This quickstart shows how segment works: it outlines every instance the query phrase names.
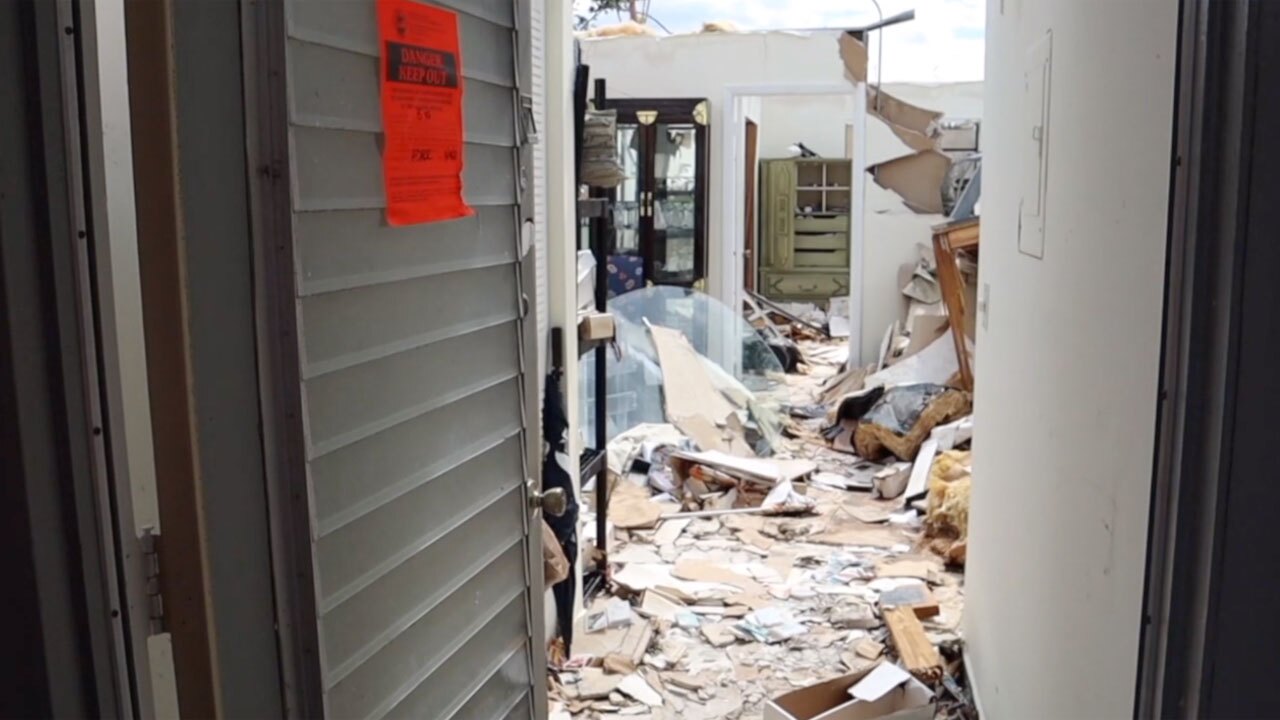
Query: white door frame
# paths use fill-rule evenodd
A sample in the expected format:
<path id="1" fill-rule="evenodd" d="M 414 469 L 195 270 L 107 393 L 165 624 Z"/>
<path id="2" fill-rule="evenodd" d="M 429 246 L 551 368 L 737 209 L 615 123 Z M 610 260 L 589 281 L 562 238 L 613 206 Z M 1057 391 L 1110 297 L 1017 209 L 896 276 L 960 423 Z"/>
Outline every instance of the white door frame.
<path id="1" fill-rule="evenodd" d="M 728 85 L 724 88 L 723 109 L 717 120 L 717 131 L 724 140 L 721 162 L 721 216 L 722 240 L 715 276 L 732 308 L 740 309 L 745 296 L 743 271 L 745 198 L 743 194 L 744 181 L 739 172 L 745 157 L 745 99 L 752 97 L 853 94 L 855 103 L 852 121 L 854 128 L 854 157 L 850 160 L 852 167 L 851 245 L 849 262 L 850 358 L 858 363 L 862 352 L 862 315 L 864 235 L 866 144 L 866 83 L 777 83 Z"/>

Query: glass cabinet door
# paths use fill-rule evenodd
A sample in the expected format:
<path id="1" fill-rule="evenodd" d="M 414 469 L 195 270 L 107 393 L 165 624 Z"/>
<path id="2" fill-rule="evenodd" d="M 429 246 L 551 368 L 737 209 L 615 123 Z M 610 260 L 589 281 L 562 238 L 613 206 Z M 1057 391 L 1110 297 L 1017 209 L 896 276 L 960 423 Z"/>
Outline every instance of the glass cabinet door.
<path id="1" fill-rule="evenodd" d="M 616 232 L 612 253 L 641 255 L 641 223 L 645 185 L 643 181 L 645 152 L 643 145 L 642 127 L 637 124 L 619 122 L 617 131 L 619 163 L 623 169 L 625 177 L 617 188 L 614 206 L 613 226 Z"/>
<path id="2" fill-rule="evenodd" d="M 698 243 L 698 179 L 698 133 L 695 124 L 658 122 L 653 127 L 654 140 L 653 240 L 652 276 L 656 284 L 690 285 L 698 279 L 697 247 Z"/>
<path id="3" fill-rule="evenodd" d="M 630 262 L 639 262 L 644 284 L 692 286 L 705 277 L 706 235 L 707 118 L 704 99 L 672 99 L 658 100 L 628 99 L 611 101 L 606 106 L 618 111 L 618 148 L 626 179 L 615 191 L 614 235 L 615 241 L 613 255 L 639 255 Z"/>

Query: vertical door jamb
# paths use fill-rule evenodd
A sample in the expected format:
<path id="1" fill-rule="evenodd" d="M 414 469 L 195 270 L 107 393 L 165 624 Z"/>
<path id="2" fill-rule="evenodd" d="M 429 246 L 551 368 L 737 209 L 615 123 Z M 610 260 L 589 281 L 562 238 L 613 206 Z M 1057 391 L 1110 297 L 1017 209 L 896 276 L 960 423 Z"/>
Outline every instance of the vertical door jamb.
<path id="1" fill-rule="evenodd" d="M 300 371 L 291 202 L 285 48 L 286 24 L 284 3 L 241 1 L 242 57 L 249 195 L 254 258 L 255 307 L 263 441 L 282 691 L 286 719 L 319 718 L 325 715 L 313 549 L 311 538 L 312 501 L 307 474 Z"/>
<path id="2" fill-rule="evenodd" d="M 547 669 L 546 594 L 542 554 L 542 517 L 538 497 L 542 490 L 541 380 L 537 355 L 541 330 L 538 326 L 536 267 L 535 217 L 533 184 L 536 180 L 532 144 L 540 142 L 534 120 L 532 98 L 525 95 L 532 90 L 532 29 L 531 2 L 513 0 L 516 23 L 514 42 L 515 78 L 515 123 L 517 147 L 513 151 L 516 174 L 516 254 L 517 300 L 519 309 L 518 332 L 521 397 L 524 483 L 527 610 L 529 667 L 532 681 L 529 696 L 531 716 L 537 720 L 547 717 L 549 713 L 546 683 Z"/>

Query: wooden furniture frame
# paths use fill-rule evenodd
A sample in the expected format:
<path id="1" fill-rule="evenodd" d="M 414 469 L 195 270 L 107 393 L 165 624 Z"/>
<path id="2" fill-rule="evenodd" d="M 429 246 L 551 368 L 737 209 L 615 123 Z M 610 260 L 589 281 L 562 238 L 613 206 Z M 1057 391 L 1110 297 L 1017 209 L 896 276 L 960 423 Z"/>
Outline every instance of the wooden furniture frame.
<path id="1" fill-rule="evenodd" d="M 980 235 L 980 219 L 973 218 L 939 225 L 933 228 L 933 244 L 937 268 L 937 274 L 943 301 L 947 309 L 950 327 L 959 365 L 962 388 L 972 393 L 975 387 L 971 360 L 966 343 L 966 321 L 965 284 L 957 263 L 956 252 L 967 251 L 977 255 Z"/>

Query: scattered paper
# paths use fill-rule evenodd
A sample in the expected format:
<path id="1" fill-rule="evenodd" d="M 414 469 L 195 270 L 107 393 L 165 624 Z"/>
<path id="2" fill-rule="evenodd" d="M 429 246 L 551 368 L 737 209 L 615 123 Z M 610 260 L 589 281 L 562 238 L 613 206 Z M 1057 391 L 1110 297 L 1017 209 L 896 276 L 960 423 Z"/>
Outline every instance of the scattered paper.
<path id="1" fill-rule="evenodd" d="M 664 594 L 671 595 L 670 589 L 694 598 L 723 596 L 738 591 L 738 586 L 712 582 L 701 582 L 682 580 L 673 575 L 673 565 L 633 563 L 625 566 L 613 575 L 614 582 L 637 592 L 658 587 L 663 588 Z"/>
<path id="2" fill-rule="evenodd" d="M 881 578 L 914 578 L 922 580 L 928 580 L 933 572 L 937 572 L 938 567 L 935 563 L 925 560 L 903 560 L 881 564 L 877 569 L 877 575 Z"/>
<path id="3" fill-rule="evenodd" d="M 743 620 L 733 626 L 734 631 L 745 639 L 766 643 L 780 643 L 808 632 L 808 627 L 796 620 L 789 610 L 775 606 L 761 609 L 748 614 Z"/>
<path id="4" fill-rule="evenodd" d="M 645 679 L 638 674 L 632 674 L 623 678 L 617 686 L 617 690 L 651 707 L 658 707 L 663 705 L 663 697 L 651 687 Z"/>
<path id="5" fill-rule="evenodd" d="M 751 578 L 740 574 L 721 566 L 709 562 L 697 560 L 681 560 L 675 566 L 673 573 L 675 577 L 690 581 L 698 581 L 733 586 L 745 592 L 762 594 L 766 591 L 764 587 Z"/>
<path id="6" fill-rule="evenodd" d="M 895 688 L 907 682 L 912 677 L 909 673 L 895 664 L 886 662 L 879 665 L 866 676 L 848 690 L 848 694 L 856 699 L 868 702 L 873 702 L 879 699 Z"/>
<path id="7" fill-rule="evenodd" d="M 675 622 L 678 615 L 685 610 L 685 606 L 666 597 L 657 590 L 652 589 L 645 591 L 639 610 L 648 616 Z"/>
<path id="8" fill-rule="evenodd" d="M 676 614 L 675 621 L 678 626 L 684 629 L 697 629 L 701 624 L 701 620 L 697 614 L 687 609 Z"/>
<path id="9" fill-rule="evenodd" d="M 699 628 L 703 636 L 713 647 L 722 648 L 733 644 L 736 639 L 728 623 L 716 623 L 712 624 L 704 624 Z"/>
<path id="10" fill-rule="evenodd" d="M 761 507 L 767 511 L 775 513 L 809 511 L 816 507 L 816 503 L 814 499 L 796 492 L 790 480 L 784 480 L 777 483 L 764 500 Z"/>
<path id="11" fill-rule="evenodd" d="M 669 518 L 662 521 L 653 538 L 654 544 L 660 546 L 673 544 L 680 536 L 692 521 L 692 519 L 682 518 Z"/>
<path id="12" fill-rule="evenodd" d="M 615 599 L 607 605 L 605 611 L 591 616 L 587 622 L 588 632 L 598 632 L 610 628 L 624 627 L 631 624 L 633 615 L 630 605 L 625 600 Z"/>

